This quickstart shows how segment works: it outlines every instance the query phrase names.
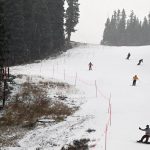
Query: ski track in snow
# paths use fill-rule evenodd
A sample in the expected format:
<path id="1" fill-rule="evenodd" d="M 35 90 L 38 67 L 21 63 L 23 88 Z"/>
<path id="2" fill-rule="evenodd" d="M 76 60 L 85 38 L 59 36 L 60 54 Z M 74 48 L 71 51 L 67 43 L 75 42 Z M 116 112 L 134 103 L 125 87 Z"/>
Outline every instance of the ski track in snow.
<path id="1" fill-rule="evenodd" d="M 69 117 L 64 121 L 54 125 L 48 125 L 45 127 L 38 127 L 34 130 L 28 133 L 19 142 L 20 147 L 9 148 L 7 149 L 14 150 L 35 149 L 38 147 L 49 150 L 60 150 L 63 145 L 68 144 L 75 139 L 90 138 L 89 146 L 90 144 L 91 146 L 90 150 L 125 150 L 129 149 L 138 150 L 149 150 L 150 146 L 148 145 L 137 144 L 135 141 L 139 139 L 144 133 L 138 130 L 139 125 L 144 128 L 150 121 L 149 117 L 150 113 L 149 109 L 150 99 L 149 88 L 150 90 L 150 72 L 149 68 L 150 64 L 150 46 L 136 47 L 111 47 L 96 45 L 81 45 L 81 46 L 71 49 L 54 59 L 43 60 L 39 63 L 25 65 L 13 67 L 11 69 L 12 74 L 24 74 L 34 76 L 41 76 L 45 78 L 45 80 L 55 80 L 55 79 L 66 82 L 73 85 L 82 92 L 78 96 L 82 96 L 83 103 L 78 111 L 74 115 Z M 132 87 L 132 77 L 137 74 L 141 80 L 137 81 L 137 87 Z M 92 72 L 88 70 L 88 63 L 91 61 L 94 64 Z M 139 66 L 136 65 L 139 59 L 145 60 L 143 64 Z M 108 128 L 106 146 L 105 143 L 106 124 Z M 90 133 L 86 132 L 88 128 L 96 130 L 96 132 Z M 111 106 L 112 110 L 111 127 L 110 125 L 110 104 Z M 129 51 L 131 54 L 130 60 L 125 59 Z M 97 87 L 97 94 L 96 91 L 96 85 Z"/>

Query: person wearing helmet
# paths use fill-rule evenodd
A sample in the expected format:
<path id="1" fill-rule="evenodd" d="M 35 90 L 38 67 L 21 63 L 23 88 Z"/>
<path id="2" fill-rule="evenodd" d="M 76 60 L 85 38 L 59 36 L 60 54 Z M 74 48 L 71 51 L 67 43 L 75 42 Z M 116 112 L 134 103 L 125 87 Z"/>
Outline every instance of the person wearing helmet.
<path id="1" fill-rule="evenodd" d="M 136 81 L 139 79 L 136 74 L 134 77 L 133 75 L 133 81 L 132 86 L 136 86 Z"/>
<path id="2" fill-rule="evenodd" d="M 145 129 L 143 129 L 139 127 L 139 130 L 145 131 L 145 135 L 143 135 L 141 139 L 138 141 L 136 142 L 143 142 L 143 140 L 146 139 L 144 142 L 144 143 L 148 143 L 148 142 L 150 135 L 150 131 L 149 124 L 148 126 L 147 124 Z"/>
<path id="3" fill-rule="evenodd" d="M 126 59 L 128 59 L 129 61 L 129 59 L 131 55 L 132 54 L 128 53 Z"/>
<path id="4" fill-rule="evenodd" d="M 89 66 L 89 70 L 92 70 L 92 67 L 93 65 L 90 61 Z"/>
<path id="5" fill-rule="evenodd" d="M 139 64 L 143 63 L 143 59 L 140 59 L 137 65 L 141 65 Z"/>

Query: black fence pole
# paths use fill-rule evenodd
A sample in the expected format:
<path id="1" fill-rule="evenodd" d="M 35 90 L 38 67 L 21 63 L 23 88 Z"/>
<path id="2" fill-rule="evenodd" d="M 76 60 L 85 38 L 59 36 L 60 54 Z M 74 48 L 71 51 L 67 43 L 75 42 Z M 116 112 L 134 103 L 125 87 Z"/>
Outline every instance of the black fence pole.
<path id="1" fill-rule="evenodd" d="M 3 107 L 4 109 L 6 98 L 6 85 L 7 83 L 5 78 L 4 80 L 4 84 L 3 97 Z"/>

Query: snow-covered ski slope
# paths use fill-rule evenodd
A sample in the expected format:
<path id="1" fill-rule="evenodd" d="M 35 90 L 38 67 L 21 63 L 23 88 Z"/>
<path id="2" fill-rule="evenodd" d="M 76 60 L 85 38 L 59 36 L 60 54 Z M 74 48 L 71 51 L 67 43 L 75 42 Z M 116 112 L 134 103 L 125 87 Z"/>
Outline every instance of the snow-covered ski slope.
<path id="1" fill-rule="evenodd" d="M 144 132 L 138 130 L 139 126 L 143 128 L 148 124 L 150 124 L 150 61 L 150 46 L 136 47 L 111 47 L 96 45 L 81 45 L 81 46 L 71 49 L 54 59 L 43 60 L 41 63 L 29 64 L 28 65 L 12 67 L 11 72 L 15 74 L 39 75 L 51 80 L 52 78 L 75 85 L 75 87 L 81 91 L 84 101 L 79 111 L 78 111 L 72 116 L 65 121 L 53 126 L 49 126 L 44 128 L 40 128 L 28 133 L 19 143 L 21 147 L 19 148 L 34 149 L 38 147 L 49 150 L 59 150 L 65 144 L 69 143 L 75 139 L 90 138 L 89 144 L 92 150 L 150 150 L 150 145 L 136 143 L 136 140 L 140 139 Z M 139 78 L 137 82 L 137 86 L 133 87 L 132 84 L 132 78 L 136 73 Z M 94 64 L 92 72 L 88 70 L 88 64 L 90 61 Z M 130 61 L 125 59 L 129 51 L 131 54 Z M 94 129 L 97 131 L 89 133 L 85 131 L 88 129 Z M 143 59 L 143 63 L 139 66 L 137 64 L 139 59 Z M 106 133 L 106 127 L 108 128 Z"/>

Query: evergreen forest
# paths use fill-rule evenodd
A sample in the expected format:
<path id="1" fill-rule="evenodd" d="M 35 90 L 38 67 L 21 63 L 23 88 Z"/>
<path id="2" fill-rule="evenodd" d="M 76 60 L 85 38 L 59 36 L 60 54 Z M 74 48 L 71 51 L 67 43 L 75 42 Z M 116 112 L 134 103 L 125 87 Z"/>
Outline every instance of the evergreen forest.
<path id="1" fill-rule="evenodd" d="M 69 43 L 70 41 L 71 33 L 76 31 L 75 27 L 78 22 L 79 14 L 79 7 L 78 0 L 19 0 L 0 0 L 0 58 L 1 66 L 9 66 L 13 65 L 26 63 L 31 62 L 35 60 L 42 59 L 51 55 L 59 53 L 65 50 L 68 46 L 68 40 L 66 40 L 69 34 Z M 66 2 L 67 9 L 64 7 Z M 69 19 L 69 24 L 68 22 Z"/>
<path id="2" fill-rule="evenodd" d="M 143 20 L 140 20 L 135 14 L 133 10 L 131 12 L 128 18 L 124 9 L 122 11 L 118 9 L 116 12 L 115 10 L 111 18 L 107 18 L 105 25 L 105 28 L 103 34 L 103 38 L 101 42 L 102 45 L 121 46 L 135 46 L 146 45 L 150 45 L 150 13 L 146 16 L 145 16 Z"/>

